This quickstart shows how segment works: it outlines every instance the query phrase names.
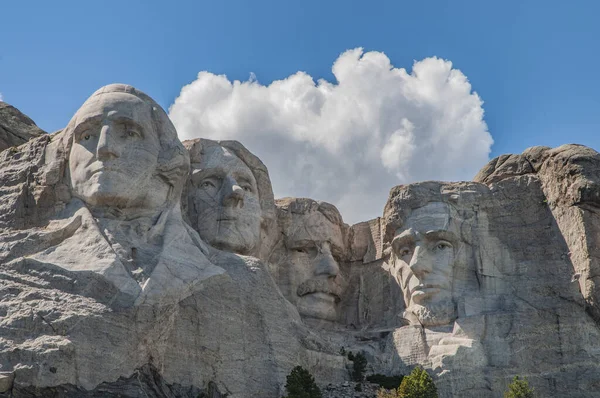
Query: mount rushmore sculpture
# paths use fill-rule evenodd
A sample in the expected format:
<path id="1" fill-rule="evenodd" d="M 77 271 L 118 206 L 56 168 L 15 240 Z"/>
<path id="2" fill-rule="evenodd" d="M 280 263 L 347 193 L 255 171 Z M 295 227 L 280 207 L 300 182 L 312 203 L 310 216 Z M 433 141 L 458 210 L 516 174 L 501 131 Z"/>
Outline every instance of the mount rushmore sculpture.
<path id="1" fill-rule="evenodd" d="M 442 397 L 500 397 L 514 375 L 525 375 L 541 396 L 600 397 L 600 309 L 598 288 L 600 248 L 600 154 L 588 148 L 569 144 L 558 148 L 534 147 L 519 155 L 504 155 L 489 162 L 471 182 L 425 182 L 393 187 L 381 217 L 349 226 L 333 205 L 307 198 L 274 198 L 267 167 L 238 141 L 191 140 L 181 143 L 166 113 L 154 100 L 131 86 L 116 84 L 101 88 L 86 101 L 63 130 L 53 134 L 33 133 L 24 144 L 0 151 L 0 397 L 63 396 L 278 397 L 284 392 L 285 377 L 297 364 L 307 368 L 321 385 L 348 381 L 350 363 L 341 351 L 362 352 L 368 358 L 368 373 L 405 374 L 419 364 L 433 376 Z"/>

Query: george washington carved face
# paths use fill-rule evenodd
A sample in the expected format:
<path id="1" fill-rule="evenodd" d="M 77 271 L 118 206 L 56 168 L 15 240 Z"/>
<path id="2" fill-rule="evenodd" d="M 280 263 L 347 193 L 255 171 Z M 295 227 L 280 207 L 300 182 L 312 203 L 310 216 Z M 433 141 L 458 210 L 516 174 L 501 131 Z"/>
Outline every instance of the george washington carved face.
<path id="1" fill-rule="evenodd" d="M 158 159 L 161 148 L 158 135 L 153 125 L 151 106 L 136 96 L 125 92 L 110 92 L 93 96 L 78 110 L 69 128 L 73 129 L 73 140 L 69 160 L 69 167 L 74 194 L 89 205 L 96 206 L 110 205 L 122 208 L 135 207 L 152 209 L 161 205 L 166 201 L 169 186 L 157 176 Z"/>

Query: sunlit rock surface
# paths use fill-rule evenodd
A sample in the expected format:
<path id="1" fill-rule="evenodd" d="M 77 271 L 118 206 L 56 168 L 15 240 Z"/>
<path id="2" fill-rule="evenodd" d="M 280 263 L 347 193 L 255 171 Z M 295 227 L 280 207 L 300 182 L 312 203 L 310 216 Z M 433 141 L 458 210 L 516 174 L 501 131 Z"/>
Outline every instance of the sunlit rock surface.
<path id="1" fill-rule="evenodd" d="M 406 374 L 420 364 L 434 377 L 441 397 L 501 397 L 514 375 L 526 376 L 541 397 L 600 397 L 599 261 L 600 155 L 590 148 L 575 145 L 530 148 L 520 155 L 504 155 L 485 165 L 472 182 L 425 182 L 393 187 L 381 217 L 348 227 L 334 205 L 302 197 L 274 200 L 266 166 L 238 142 L 198 140 L 181 143 L 165 112 L 148 96 L 128 85 L 109 85 L 92 94 L 61 133 L 25 135 L 35 125 L 27 119 L 16 130 L 20 146 L 0 152 L 0 396 L 124 397 L 279 397 L 284 393 L 285 377 L 297 364 L 309 369 L 321 386 L 351 386 L 347 352 L 363 352 L 368 360 L 367 373 Z"/>
<path id="2" fill-rule="evenodd" d="M 8 148 L 18 146 L 33 138 L 37 137 L 45 133 L 31 119 L 14 107 L 5 102 L 0 101 L 0 152 Z"/>
<path id="3" fill-rule="evenodd" d="M 109 396 L 121 384 L 141 369 L 155 368 L 166 386 L 179 386 L 174 391 L 208 391 L 210 384 L 221 393 L 233 397 L 253 396 L 278 397 L 290 369 L 300 363 L 325 379 L 345 376 L 344 359 L 302 323 L 296 310 L 281 294 L 261 260 L 220 251 L 205 244 L 194 229 L 182 219 L 180 200 L 190 167 L 188 155 L 163 110 L 150 98 L 130 86 L 110 85 L 95 92 L 61 133 L 37 137 L 15 150 L 0 153 L 0 177 L 3 201 L 0 210 L 0 360 L 4 392 L 23 397 L 32 392 L 40 396 L 62 391 L 73 396 L 104 389 Z M 128 391 L 129 396 L 145 396 L 143 389 Z"/>

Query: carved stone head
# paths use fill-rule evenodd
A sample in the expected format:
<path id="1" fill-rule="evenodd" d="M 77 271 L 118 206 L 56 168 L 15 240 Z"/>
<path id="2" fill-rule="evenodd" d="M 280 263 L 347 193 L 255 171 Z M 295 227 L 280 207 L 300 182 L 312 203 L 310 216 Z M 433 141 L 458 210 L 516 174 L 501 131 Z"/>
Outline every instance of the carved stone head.
<path id="1" fill-rule="evenodd" d="M 204 240 L 217 248 L 235 253 L 260 257 L 261 249 L 268 246 L 269 232 L 274 222 L 274 200 L 270 181 L 267 170 L 263 163 L 237 141 L 222 141 L 218 142 L 206 139 L 197 139 L 184 142 L 190 154 L 192 170 L 188 192 L 188 215 L 192 225 Z"/>
<path id="2" fill-rule="evenodd" d="M 479 184 L 467 182 L 447 183 L 432 181 L 398 186 L 391 189 L 382 220 L 383 250 L 388 262 L 390 272 L 395 276 L 402 290 L 406 310 L 404 315 L 410 322 L 428 326 L 450 325 L 458 316 L 466 316 L 465 301 L 479 300 L 480 281 L 477 276 L 482 264 L 477 252 L 483 242 L 488 242 L 485 211 L 480 209 L 479 204 L 486 193 L 487 188 Z"/>
<path id="3" fill-rule="evenodd" d="M 398 273 L 408 313 L 414 314 L 423 325 L 430 326 L 448 324 L 456 318 L 456 305 L 453 298 L 453 271 L 456 259 L 455 252 L 459 246 L 460 242 L 457 224 L 451 214 L 451 209 L 448 204 L 441 202 L 433 202 L 413 210 L 401 227 L 396 230 L 392 243 L 392 252 L 391 259 Z"/>
<path id="4" fill-rule="evenodd" d="M 276 201 L 279 225 L 283 234 L 282 246 L 275 262 L 276 279 L 283 293 L 290 302 L 297 306 L 299 312 L 303 317 L 331 321 L 337 321 L 337 305 L 343 292 L 344 282 L 340 272 L 340 262 L 344 257 L 346 246 L 346 235 L 347 227 L 343 222 L 341 215 L 333 205 L 304 198 L 285 198 Z"/>
<path id="5" fill-rule="evenodd" d="M 128 85 L 112 84 L 98 90 L 79 108 L 64 131 L 70 141 L 69 170 L 73 195 L 81 199 L 90 207 L 109 207 L 124 209 L 154 210 L 179 201 L 189 166 L 186 152 L 177 137 L 175 129 L 163 109 L 147 95 Z"/>

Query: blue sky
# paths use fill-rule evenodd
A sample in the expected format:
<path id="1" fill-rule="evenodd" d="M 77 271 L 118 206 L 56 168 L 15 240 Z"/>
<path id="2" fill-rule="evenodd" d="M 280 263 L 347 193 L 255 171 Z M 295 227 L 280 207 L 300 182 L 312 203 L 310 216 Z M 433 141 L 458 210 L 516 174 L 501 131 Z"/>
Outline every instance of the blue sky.
<path id="1" fill-rule="evenodd" d="M 264 84 L 302 69 L 314 77 L 332 79 L 331 64 L 341 52 L 356 47 L 385 52 L 395 65 L 410 68 L 413 61 L 434 55 L 449 60 L 468 77 L 474 89 L 484 100 L 485 118 L 495 142 L 492 155 L 521 151 L 531 145 L 556 145 L 574 141 L 600 149 L 600 54 L 598 50 L 600 3 L 593 1 L 511 1 L 495 2 L 473 1 L 409 1 L 195 1 L 167 2 L 128 0 L 124 1 L 102 1 L 4 2 L 0 32 L 0 91 L 6 101 L 20 108 L 45 129 L 54 130 L 63 127 L 84 99 L 99 86 L 113 82 L 125 82 L 145 90 L 167 108 L 183 85 L 193 80 L 198 71 L 206 70 L 235 79 L 246 79 L 251 71 Z"/>
<path id="2" fill-rule="evenodd" d="M 0 92 L 4 99 L 31 117 L 44 130 L 53 131 L 63 127 L 86 98 L 100 86 L 115 82 L 129 83 L 145 91 L 167 109 L 178 96 L 183 86 L 194 81 L 201 70 L 233 79 L 247 80 L 252 71 L 263 86 L 302 70 L 315 79 L 323 78 L 333 83 L 332 65 L 344 51 L 356 48 L 384 53 L 395 67 L 411 70 L 413 62 L 434 56 L 447 60 L 464 74 L 483 101 L 484 119 L 494 140 L 491 157 L 506 153 L 519 153 L 531 145 L 553 146 L 574 142 L 600 149 L 600 89 L 598 40 L 600 36 L 600 2 L 590 1 L 561 2 L 557 1 L 368 1 L 190 1 L 168 2 L 129 0 L 125 1 L 61 1 L 45 2 L 23 1 L 3 3 L 0 30 Z"/>

